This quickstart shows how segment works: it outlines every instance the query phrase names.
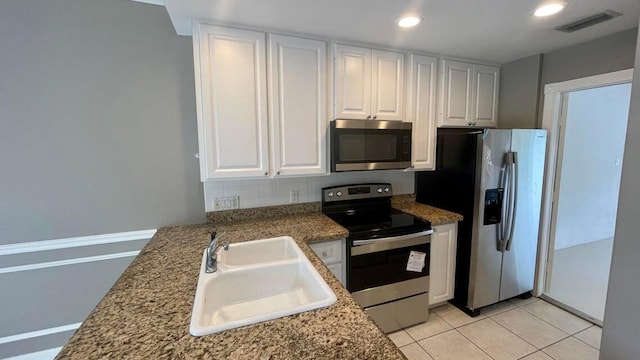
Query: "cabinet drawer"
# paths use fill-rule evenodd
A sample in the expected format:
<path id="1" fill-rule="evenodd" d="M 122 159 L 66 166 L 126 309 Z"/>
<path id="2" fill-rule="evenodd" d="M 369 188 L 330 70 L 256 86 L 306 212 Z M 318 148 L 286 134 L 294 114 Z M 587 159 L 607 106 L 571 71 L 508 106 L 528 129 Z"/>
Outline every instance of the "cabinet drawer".
<path id="1" fill-rule="evenodd" d="M 328 242 L 312 244 L 310 246 L 315 253 L 321 258 L 324 263 L 328 264 L 342 261 L 341 240 Z"/>

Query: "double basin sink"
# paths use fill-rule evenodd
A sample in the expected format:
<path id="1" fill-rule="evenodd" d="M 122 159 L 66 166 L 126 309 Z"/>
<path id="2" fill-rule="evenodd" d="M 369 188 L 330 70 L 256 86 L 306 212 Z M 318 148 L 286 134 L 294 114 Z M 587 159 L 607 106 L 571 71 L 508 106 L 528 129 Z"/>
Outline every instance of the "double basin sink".
<path id="1" fill-rule="evenodd" d="M 198 280 L 190 325 L 190 333 L 195 336 L 201 336 L 299 313 L 328 306 L 336 302 L 336 296 L 292 238 L 287 236 L 231 244 L 227 250 L 218 252 L 218 270 L 213 273 L 206 273 L 206 248 L 204 252 Z"/>

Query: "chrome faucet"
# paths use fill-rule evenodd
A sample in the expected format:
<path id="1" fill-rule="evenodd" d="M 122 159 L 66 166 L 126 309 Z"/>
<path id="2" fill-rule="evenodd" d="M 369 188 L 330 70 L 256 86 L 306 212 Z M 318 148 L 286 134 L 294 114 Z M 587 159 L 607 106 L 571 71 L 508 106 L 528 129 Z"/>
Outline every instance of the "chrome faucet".
<path id="1" fill-rule="evenodd" d="M 222 243 L 218 244 L 218 239 L 226 233 L 218 234 L 215 232 L 211 232 L 211 241 L 207 249 L 206 267 L 205 272 L 208 273 L 213 273 L 217 271 L 217 252 L 220 247 L 223 247 L 224 250 L 227 251 L 229 247 L 229 243 L 227 242 Z"/>

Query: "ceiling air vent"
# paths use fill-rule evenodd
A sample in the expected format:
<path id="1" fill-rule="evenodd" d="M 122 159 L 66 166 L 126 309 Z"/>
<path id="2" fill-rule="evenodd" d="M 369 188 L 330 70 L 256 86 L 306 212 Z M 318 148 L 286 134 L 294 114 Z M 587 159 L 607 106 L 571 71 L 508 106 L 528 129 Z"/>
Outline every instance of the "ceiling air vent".
<path id="1" fill-rule="evenodd" d="M 623 14 L 610 10 L 606 10 L 606 11 L 575 21 L 574 22 L 556 27 L 555 29 L 560 31 L 569 33 L 589 27 L 612 19 Z"/>

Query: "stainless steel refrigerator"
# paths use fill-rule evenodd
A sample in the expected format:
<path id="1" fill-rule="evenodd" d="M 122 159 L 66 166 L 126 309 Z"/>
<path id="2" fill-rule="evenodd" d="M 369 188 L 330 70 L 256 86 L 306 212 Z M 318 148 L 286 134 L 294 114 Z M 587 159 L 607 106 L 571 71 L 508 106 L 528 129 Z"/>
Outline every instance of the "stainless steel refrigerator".
<path id="1" fill-rule="evenodd" d="M 458 227 L 455 286 L 454 298 L 451 302 L 472 315 L 478 315 L 480 308 L 517 296 L 530 296 L 533 285 L 537 250 L 546 142 L 546 130 L 520 129 L 469 129 L 439 128 L 437 135 L 436 171 L 416 172 L 416 201 L 462 214 L 464 218 Z"/>

